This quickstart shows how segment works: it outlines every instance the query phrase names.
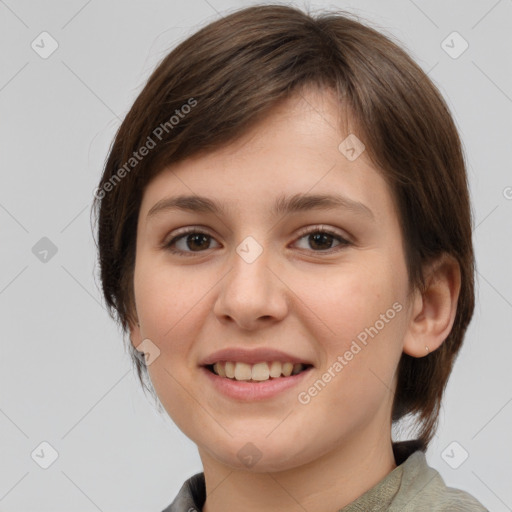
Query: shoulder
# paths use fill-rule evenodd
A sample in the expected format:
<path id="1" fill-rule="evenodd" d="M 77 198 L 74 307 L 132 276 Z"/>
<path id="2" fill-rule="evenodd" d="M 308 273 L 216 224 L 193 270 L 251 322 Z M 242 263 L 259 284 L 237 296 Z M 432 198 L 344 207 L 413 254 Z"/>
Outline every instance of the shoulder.
<path id="1" fill-rule="evenodd" d="M 423 451 L 418 450 L 411 454 L 403 463 L 403 474 L 401 487 L 390 507 L 389 511 L 413 512 L 489 512 L 482 504 L 467 492 L 449 487 L 445 483 L 439 472 L 427 464 L 425 455 Z"/>

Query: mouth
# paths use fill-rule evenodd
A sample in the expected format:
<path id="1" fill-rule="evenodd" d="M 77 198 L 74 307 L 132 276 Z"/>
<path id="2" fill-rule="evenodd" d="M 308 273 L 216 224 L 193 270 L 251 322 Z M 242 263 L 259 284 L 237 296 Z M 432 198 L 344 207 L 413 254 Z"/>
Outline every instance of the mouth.
<path id="1" fill-rule="evenodd" d="M 204 365 L 205 368 L 215 375 L 234 381 L 255 382 L 265 382 L 284 378 L 299 374 L 312 368 L 312 364 L 275 361 L 264 361 L 253 364 L 231 361 L 219 361 L 213 364 Z"/>

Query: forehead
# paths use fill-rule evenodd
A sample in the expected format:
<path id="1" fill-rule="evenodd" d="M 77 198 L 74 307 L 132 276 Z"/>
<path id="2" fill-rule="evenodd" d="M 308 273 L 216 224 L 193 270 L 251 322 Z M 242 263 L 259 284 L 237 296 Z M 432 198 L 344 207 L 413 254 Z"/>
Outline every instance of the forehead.
<path id="1" fill-rule="evenodd" d="M 302 194 L 330 195 L 342 195 L 350 201 L 361 203 L 374 212 L 376 216 L 394 212 L 394 207 L 389 189 L 380 171 L 373 166 L 366 152 L 363 137 L 359 138 L 356 133 L 343 131 L 342 125 L 352 128 L 352 123 L 331 93 L 314 90 L 299 93 L 280 103 L 246 133 L 234 142 L 208 153 L 200 153 L 172 165 L 160 172 L 146 187 L 140 213 L 145 218 L 158 201 L 175 196 L 196 195 L 212 199 L 223 208 L 223 212 L 234 214 L 243 210 L 259 209 L 275 213 L 286 197 Z"/>

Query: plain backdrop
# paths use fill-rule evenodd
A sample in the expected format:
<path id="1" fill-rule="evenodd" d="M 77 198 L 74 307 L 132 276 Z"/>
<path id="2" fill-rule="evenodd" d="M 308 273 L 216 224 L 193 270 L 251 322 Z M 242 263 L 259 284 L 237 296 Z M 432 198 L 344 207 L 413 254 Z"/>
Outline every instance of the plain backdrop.
<path id="1" fill-rule="evenodd" d="M 12 512 L 160 511 L 172 501 L 185 479 L 202 470 L 195 445 L 164 415 L 159 415 L 140 389 L 117 327 L 106 313 L 100 293 L 90 215 L 91 203 L 113 135 L 156 64 L 180 41 L 219 16 L 255 2 L 223 0 L 150 1 L 92 0 L 52 1 L 0 0 L 0 318 L 0 510 Z M 451 1 L 364 0 L 296 3 L 298 7 L 346 9 L 398 39 L 435 82 L 451 108 L 465 146 L 475 219 L 474 238 L 477 261 L 476 312 L 447 388 L 438 432 L 427 453 L 428 463 L 440 472 L 448 485 L 469 491 L 493 512 L 512 511 L 511 465 L 512 380 L 510 375 L 512 311 L 512 175 L 511 171 L 512 97 L 511 47 L 512 5 L 511 0 Z"/>

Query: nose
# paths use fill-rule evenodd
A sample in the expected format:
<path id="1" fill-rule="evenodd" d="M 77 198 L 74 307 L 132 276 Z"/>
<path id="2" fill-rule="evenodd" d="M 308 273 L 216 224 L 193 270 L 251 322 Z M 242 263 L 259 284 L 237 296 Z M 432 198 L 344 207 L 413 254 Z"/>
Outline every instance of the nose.
<path id="1" fill-rule="evenodd" d="M 279 272 L 273 268 L 267 256 L 267 250 L 263 252 L 256 260 L 251 262 L 247 261 L 236 252 L 231 260 L 231 268 L 219 284 L 220 290 L 215 302 L 213 310 L 217 318 L 223 323 L 233 323 L 245 330 L 252 330 L 271 325 L 283 319 L 287 315 L 289 304 L 286 286 L 278 276 Z"/>

